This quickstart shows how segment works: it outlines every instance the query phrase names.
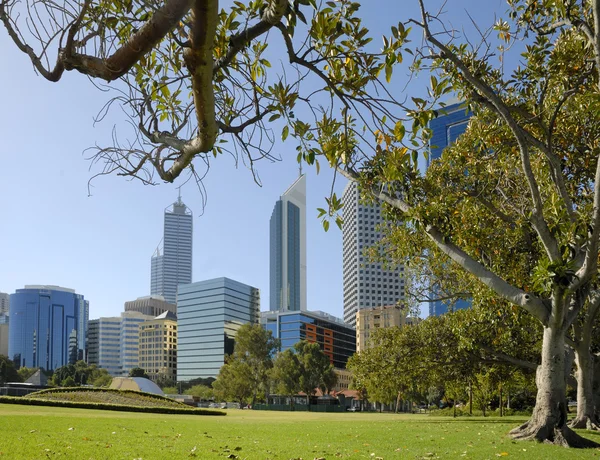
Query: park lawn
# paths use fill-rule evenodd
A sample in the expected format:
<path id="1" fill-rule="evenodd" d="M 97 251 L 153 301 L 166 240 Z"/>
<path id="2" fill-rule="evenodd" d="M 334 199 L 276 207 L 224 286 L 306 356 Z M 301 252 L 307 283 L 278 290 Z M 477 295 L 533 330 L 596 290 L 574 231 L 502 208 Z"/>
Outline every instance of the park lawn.
<path id="1" fill-rule="evenodd" d="M 0 458 L 21 459 L 71 458 L 76 459 L 147 459 L 178 458 L 219 459 L 227 458 L 250 459 L 370 459 L 470 458 L 475 459 L 518 458 L 561 459 L 600 458 L 600 450 L 573 450 L 528 442 L 512 442 L 505 434 L 524 419 L 518 417 L 496 418 L 461 418 L 431 417 L 426 415 L 339 413 L 274 412 L 231 409 L 226 417 L 146 414 L 63 408 L 0 405 Z M 600 435 L 589 435 L 600 442 Z"/>

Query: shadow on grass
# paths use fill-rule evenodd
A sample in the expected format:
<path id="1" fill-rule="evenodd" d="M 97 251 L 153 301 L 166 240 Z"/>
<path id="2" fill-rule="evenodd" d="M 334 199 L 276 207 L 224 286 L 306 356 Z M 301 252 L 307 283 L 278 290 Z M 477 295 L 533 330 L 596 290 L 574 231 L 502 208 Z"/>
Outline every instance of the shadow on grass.
<path id="1" fill-rule="evenodd" d="M 434 420 L 423 420 L 423 423 L 436 423 L 440 424 L 445 423 L 454 423 L 458 422 L 473 423 L 502 424 L 521 424 L 526 422 L 529 418 L 517 419 L 509 419 L 507 420 L 497 419 L 459 418 L 450 418 L 447 420 L 442 420 L 438 419 Z"/>

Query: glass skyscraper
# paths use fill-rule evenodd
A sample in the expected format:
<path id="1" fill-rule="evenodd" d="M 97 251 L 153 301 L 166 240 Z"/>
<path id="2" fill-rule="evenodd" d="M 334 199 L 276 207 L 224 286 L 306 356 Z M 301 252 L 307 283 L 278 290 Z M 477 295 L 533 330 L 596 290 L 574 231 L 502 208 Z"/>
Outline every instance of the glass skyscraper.
<path id="1" fill-rule="evenodd" d="M 29 285 L 17 290 L 10 298 L 9 342 L 8 347 L 9 356 L 17 367 L 40 367 L 46 370 L 54 370 L 62 366 L 81 360 L 87 360 L 87 341 L 89 310 L 89 302 L 73 290 L 56 286 Z"/>
<path id="2" fill-rule="evenodd" d="M 233 353 L 236 333 L 243 324 L 259 322 L 260 296 L 258 289 L 230 279 L 225 277 L 179 286 L 178 294 L 177 317 L 178 324 L 177 381 L 187 381 L 198 378 L 216 377 L 225 360 L 225 355 Z"/>
<path id="3" fill-rule="evenodd" d="M 444 149 L 456 141 L 457 138 L 466 131 L 471 114 L 463 103 L 456 103 L 440 109 L 440 115 L 436 118 L 430 121 L 429 127 L 432 131 L 432 136 L 430 140 L 430 152 L 428 164 L 432 161 L 440 158 Z M 429 302 L 429 315 L 432 316 L 440 315 L 448 312 L 450 305 L 446 302 L 435 300 Z M 467 308 L 470 306 L 470 301 L 460 299 L 454 301 L 451 310 Z M 438 290 L 432 287 L 430 294 L 431 298 L 441 297 Z"/>
<path id="4" fill-rule="evenodd" d="M 270 221 L 270 311 L 303 311 L 307 310 L 306 295 L 306 175 L 301 175 L 285 192 L 276 203 Z"/>
<path id="5" fill-rule="evenodd" d="M 164 217 L 163 250 L 161 255 L 159 248 L 151 258 L 151 295 L 162 295 L 166 301 L 172 304 L 176 304 L 177 286 L 183 284 L 189 284 L 192 280 L 192 251 L 193 229 L 193 217 L 191 211 L 181 200 L 181 195 L 177 201 L 165 210 Z"/>

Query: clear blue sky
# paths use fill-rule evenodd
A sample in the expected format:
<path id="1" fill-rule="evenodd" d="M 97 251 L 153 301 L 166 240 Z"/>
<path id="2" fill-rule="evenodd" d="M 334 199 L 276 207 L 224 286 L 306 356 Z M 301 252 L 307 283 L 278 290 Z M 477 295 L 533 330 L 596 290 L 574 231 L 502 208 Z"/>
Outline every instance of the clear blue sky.
<path id="1" fill-rule="evenodd" d="M 124 121 L 117 110 L 101 123 L 94 125 L 94 118 L 109 96 L 95 88 L 87 78 L 74 72 L 66 72 L 60 83 L 51 83 L 36 75 L 27 57 L 13 45 L 4 29 L 0 26 L 0 47 L 3 64 L 0 81 L 2 91 L 0 117 L 0 157 L 2 169 L 0 185 L 0 292 L 12 293 L 26 284 L 54 284 L 75 289 L 90 301 L 90 318 L 119 315 L 125 302 L 150 293 L 150 258 L 162 235 L 163 210 L 176 199 L 179 182 L 152 187 L 114 176 L 104 176 L 93 181 L 92 196 L 88 196 L 87 180 L 99 169 L 91 169 L 83 151 L 96 143 L 108 145 L 113 125 L 122 125 Z M 223 156 L 214 161 L 205 182 L 209 200 L 202 214 L 201 195 L 191 182 L 182 188 L 183 201 L 194 211 L 193 281 L 225 276 L 261 288 L 261 310 L 268 309 L 269 275 L 269 220 L 274 203 L 298 175 L 295 142 L 291 140 L 276 147 L 283 161 L 278 163 L 263 163 L 257 166 L 264 186 L 258 187 L 243 165 L 237 170 L 231 157 Z M 342 253 L 341 232 L 334 226 L 325 234 L 317 217 L 316 207 L 323 207 L 331 185 L 332 173 L 324 167 L 318 177 L 314 170 L 306 168 L 308 189 L 307 212 L 308 308 L 342 316 Z M 390 26 L 417 15 L 416 0 L 370 0 L 361 9 L 365 22 L 375 37 L 389 33 Z M 503 14 L 506 8 L 502 0 L 448 0 L 445 17 L 454 27 L 472 29 L 466 10 L 485 28 L 494 22 L 494 12 Z M 404 79 L 396 74 L 395 79 L 401 91 Z M 340 180 L 336 188 L 339 194 L 345 184 Z M 433 8 L 441 2 L 427 1 Z M 414 33 L 413 40 L 421 39 Z"/>

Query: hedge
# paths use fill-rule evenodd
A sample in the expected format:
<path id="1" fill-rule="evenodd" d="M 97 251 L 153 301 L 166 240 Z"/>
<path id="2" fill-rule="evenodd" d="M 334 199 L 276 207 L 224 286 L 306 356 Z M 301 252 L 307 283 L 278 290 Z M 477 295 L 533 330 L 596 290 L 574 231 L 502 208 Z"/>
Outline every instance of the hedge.
<path id="1" fill-rule="evenodd" d="M 226 415 L 225 412 L 219 411 L 191 408 L 180 408 L 150 407 L 130 406 L 105 403 L 72 402 L 70 401 L 54 401 L 39 399 L 33 399 L 21 397 L 0 396 L 0 404 L 15 404 L 35 406 L 65 407 L 72 408 L 119 411 L 130 412 L 154 413 L 165 414 L 205 415 L 218 415 L 216 416 Z"/>
<path id="2" fill-rule="evenodd" d="M 108 388 L 86 387 L 59 387 L 57 388 L 50 388 L 31 393 L 25 396 L 26 397 L 42 395 L 46 394 L 59 393 L 82 392 L 96 392 L 109 393 L 130 394 L 138 396 L 143 396 L 151 399 L 155 399 L 181 405 L 188 407 L 186 404 L 164 396 L 156 394 L 127 389 L 114 389 Z"/>

